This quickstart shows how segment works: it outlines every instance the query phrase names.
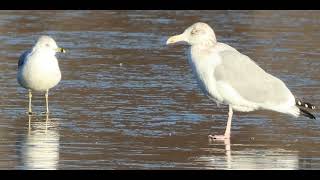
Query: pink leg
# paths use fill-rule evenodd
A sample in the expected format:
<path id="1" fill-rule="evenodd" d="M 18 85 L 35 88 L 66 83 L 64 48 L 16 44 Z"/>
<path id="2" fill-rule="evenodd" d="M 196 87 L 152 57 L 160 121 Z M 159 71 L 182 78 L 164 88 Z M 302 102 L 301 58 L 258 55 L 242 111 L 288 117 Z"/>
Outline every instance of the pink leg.
<path id="1" fill-rule="evenodd" d="M 230 139 L 231 129 L 231 124 L 233 112 L 232 107 L 229 105 L 228 119 L 226 128 L 225 133 L 224 135 L 210 135 L 208 136 L 210 140 L 221 140 Z"/>

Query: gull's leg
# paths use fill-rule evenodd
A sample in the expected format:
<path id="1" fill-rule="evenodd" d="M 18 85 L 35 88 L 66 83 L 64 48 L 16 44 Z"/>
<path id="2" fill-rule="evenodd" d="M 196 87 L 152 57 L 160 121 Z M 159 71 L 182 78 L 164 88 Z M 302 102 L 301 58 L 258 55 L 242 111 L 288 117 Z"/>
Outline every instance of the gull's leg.
<path id="1" fill-rule="evenodd" d="M 210 140 L 221 140 L 230 139 L 231 129 L 231 124 L 233 112 L 231 105 L 229 105 L 228 119 L 226 128 L 225 133 L 224 135 L 213 135 L 215 136 L 210 135 L 208 136 Z"/>
<path id="2" fill-rule="evenodd" d="M 28 114 L 31 115 L 32 115 L 32 103 L 31 105 L 32 97 L 32 90 L 31 89 L 27 90 L 29 91 L 29 105 Z"/>
<path id="3" fill-rule="evenodd" d="M 47 134 L 48 125 L 49 115 L 50 114 L 46 114 L 46 125 L 45 134 Z"/>
<path id="4" fill-rule="evenodd" d="M 231 133 L 231 124 L 232 120 L 233 112 L 231 105 L 229 105 L 228 119 L 227 124 L 227 125 L 224 136 L 228 138 L 229 140 Z"/>
<path id="5" fill-rule="evenodd" d="M 29 117 L 29 122 L 28 133 L 30 136 L 31 128 L 31 115 L 27 116 Z"/>
<path id="6" fill-rule="evenodd" d="M 46 114 L 49 114 L 48 99 L 48 91 L 50 90 L 46 90 L 45 96 L 46 100 Z"/>

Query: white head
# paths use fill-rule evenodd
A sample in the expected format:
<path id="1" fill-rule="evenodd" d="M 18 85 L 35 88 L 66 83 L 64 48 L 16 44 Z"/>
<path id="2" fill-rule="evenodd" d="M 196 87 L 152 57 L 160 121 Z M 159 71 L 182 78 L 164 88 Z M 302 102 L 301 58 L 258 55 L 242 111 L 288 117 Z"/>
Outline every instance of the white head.
<path id="1" fill-rule="evenodd" d="M 208 24 L 200 22 L 198 22 L 194 24 L 186 29 L 182 34 L 174 36 L 172 36 L 168 39 L 166 44 L 171 44 L 182 41 L 186 42 L 191 45 L 196 45 L 200 44 L 207 45 L 213 45 L 217 42 L 215 34 L 213 30 Z"/>
<path id="2" fill-rule="evenodd" d="M 65 49 L 61 48 L 59 48 L 54 39 L 49 36 L 41 36 L 37 41 L 33 48 L 37 50 L 45 51 L 49 53 L 55 54 L 56 52 L 60 52 L 64 53 L 66 52 Z"/>

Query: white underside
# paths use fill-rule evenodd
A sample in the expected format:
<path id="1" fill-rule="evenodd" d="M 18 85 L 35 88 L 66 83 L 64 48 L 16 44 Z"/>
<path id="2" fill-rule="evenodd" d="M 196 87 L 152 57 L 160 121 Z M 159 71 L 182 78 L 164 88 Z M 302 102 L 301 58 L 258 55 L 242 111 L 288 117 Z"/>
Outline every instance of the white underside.
<path id="1" fill-rule="evenodd" d="M 218 91 L 219 92 L 221 97 L 223 97 L 223 103 L 226 104 L 230 104 L 234 110 L 243 112 L 247 112 L 259 109 L 264 109 L 271 110 L 283 113 L 290 114 L 294 116 L 299 116 L 300 112 L 299 108 L 295 106 L 295 101 L 291 99 L 288 100 L 288 101 L 281 104 L 272 104 L 267 102 L 261 103 L 257 103 L 249 101 L 245 99 L 240 95 L 238 94 L 236 90 L 232 88 L 229 84 L 219 81 L 217 81 L 216 84 Z"/>
<path id="2" fill-rule="evenodd" d="M 23 65 L 23 66 L 19 68 L 17 76 L 18 81 L 21 86 L 27 89 L 30 89 L 36 91 L 45 91 L 55 86 L 60 82 L 61 78 L 61 73 L 59 68 L 58 61 L 55 56 L 49 56 L 44 54 L 38 53 L 34 53 L 29 56 L 26 61 Z"/>

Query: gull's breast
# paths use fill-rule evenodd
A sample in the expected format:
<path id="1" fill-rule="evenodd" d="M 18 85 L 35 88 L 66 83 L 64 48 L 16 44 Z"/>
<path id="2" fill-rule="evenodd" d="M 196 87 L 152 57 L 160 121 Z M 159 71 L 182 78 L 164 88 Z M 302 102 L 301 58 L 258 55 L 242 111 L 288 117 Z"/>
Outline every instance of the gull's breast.
<path id="1" fill-rule="evenodd" d="M 58 63 L 57 59 L 54 57 L 33 57 L 32 59 L 28 59 L 28 60 L 23 66 L 20 70 L 18 74 L 18 80 L 19 82 L 23 87 L 37 91 L 44 91 L 53 87 L 58 84 L 61 79 L 61 74 Z"/>
<path id="2" fill-rule="evenodd" d="M 220 64 L 221 61 L 219 56 L 217 55 L 219 54 L 210 54 L 210 56 L 203 56 L 199 53 L 196 53 L 191 50 L 188 57 L 189 63 L 192 68 L 192 71 L 196 78 L 199 86 L 203 93 L 211 98 L 217 102 L 221 103 L 223 102 L 223 98 L 222 97 L 217 89 L 217 82 L 214 76 L 214 71 L 216 66 Z"/>

